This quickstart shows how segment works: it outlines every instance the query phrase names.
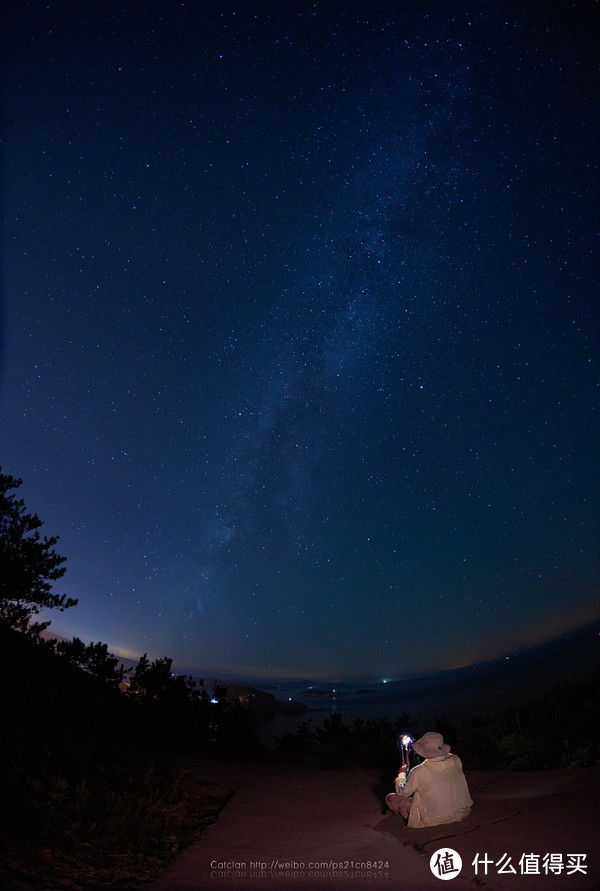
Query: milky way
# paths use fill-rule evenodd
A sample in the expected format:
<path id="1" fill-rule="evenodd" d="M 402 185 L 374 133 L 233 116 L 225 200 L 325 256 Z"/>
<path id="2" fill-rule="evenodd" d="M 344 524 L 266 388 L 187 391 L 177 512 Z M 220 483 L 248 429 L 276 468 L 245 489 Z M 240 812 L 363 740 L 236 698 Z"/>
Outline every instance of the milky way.
<path id="1" fill-rule="evenodd" d="M 68 559 L 64 588 L 80 605 L 52 621 L 56 633 L 103 641 L 120 654 L 166 656 L 192 670 L 271 677 L 389 677 L 490 658 L 549 638 L 599 617 L 596 477 L 598 320 L 592 252 L 597 223 L 596 26 L 587 5 L 456 3 L 452 12 L 412 3 L 181 4 L 138 14 L 110 1 L 56 6 L 35 4 L 6 16 L 2 417 L 1 461 L 4 471 L 23 478 L 22 494 Z"/>

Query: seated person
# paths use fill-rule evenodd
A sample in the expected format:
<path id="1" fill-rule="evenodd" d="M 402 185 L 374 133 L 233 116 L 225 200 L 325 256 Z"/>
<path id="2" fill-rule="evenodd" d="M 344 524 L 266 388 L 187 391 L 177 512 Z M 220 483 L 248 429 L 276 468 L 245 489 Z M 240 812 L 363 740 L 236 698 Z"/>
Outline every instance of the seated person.
<path id="1" fill-rule="evenodd" d="M 402 815 L 410 828 L 420 828 L 456 822 L 465 818 L 470 812 L 473 803 L 471 798 L 460 758 L 450 752 L 450 746 L 444 743 L 442 735 L 435 732 L 426 732 L 420 740 L 413 742 L 413 749 L 426 760 L 414 767 L 407 774 L 407 765 L 403 764 L 395 781 L 395 793 L 388 794 L 386 798 L 386 806 L 394 813 Z"/>

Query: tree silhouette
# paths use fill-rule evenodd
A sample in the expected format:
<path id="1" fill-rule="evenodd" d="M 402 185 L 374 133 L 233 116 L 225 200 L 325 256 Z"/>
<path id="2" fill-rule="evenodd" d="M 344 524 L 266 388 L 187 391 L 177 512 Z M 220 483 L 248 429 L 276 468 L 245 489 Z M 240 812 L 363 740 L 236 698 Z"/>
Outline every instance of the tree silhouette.
<path id="1" fill-rule="evenodd" d="M 27 513 L 24 501 L 10 491 L 19 488 L 23 481 L 3 473 L 0 467 L 0 622 L 11 628 L 35 636 L 49 626 L 50 622 L 32 622 L 32 618 L 44 608 L 62 611 L 77 604 L 78 600 L 52 592 L 52 583 L 62 578 L 66 570 L 63 564 L 67 559 L 58 555 L 54 549 L 59 537 L 41 537 L 39 530 L 43 524 L 36 514 Z"/>
<path id="2" fill-rule="evenodd" d="M 124 669 L 118 658 L 109 652 L 107 644 L 99 642 L 86 645 L 81 639 L 75 637 L 70 641 L 60 641 L 56 643 L 55 649 L 58 654 L 67 658 L 70 662 L 83 670 L 98 680 L 108 683 L 115 687 L 122 683 L 124 675 L 132 669 Z"/>
<path id="3" fill-rule="evenodd" d="M 147 654 L 143 654 L 135 668 L 130 684 L 130 693 L 141 701 L 160 700 L 167 698 L 175 680 L 171 671 L 172 659 L 167 657 L 157 659 L 150 663 Z"/>

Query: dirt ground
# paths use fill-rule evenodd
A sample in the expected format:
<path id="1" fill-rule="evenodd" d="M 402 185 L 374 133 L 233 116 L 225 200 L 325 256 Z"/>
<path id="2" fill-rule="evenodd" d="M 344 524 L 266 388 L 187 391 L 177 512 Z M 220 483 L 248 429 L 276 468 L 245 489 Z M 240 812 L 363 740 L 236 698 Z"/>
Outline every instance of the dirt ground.
<path id="1" fill-rule="evenodd" d="M 600 768 L 530 772 L 467 772 L 474 805 L 471 815 L 459 824 L 410 831 L 399 816 L 381 814 L 381 805 L 391 783 L 374 770 L 321 771 L 312 769 L 258 768 L 211 765 L 212 780 L 237 789 L 215 823 L 158 878 L 141 886 L 146 891 L 188 891 L 211 888 L 217 891 L 251 891 L 255 889 L 380 889 L 417 891 L 439 887 L 439 881 L 452 880 L 452 889 L 558 889 L 594 889 L 600 887 Z"/>

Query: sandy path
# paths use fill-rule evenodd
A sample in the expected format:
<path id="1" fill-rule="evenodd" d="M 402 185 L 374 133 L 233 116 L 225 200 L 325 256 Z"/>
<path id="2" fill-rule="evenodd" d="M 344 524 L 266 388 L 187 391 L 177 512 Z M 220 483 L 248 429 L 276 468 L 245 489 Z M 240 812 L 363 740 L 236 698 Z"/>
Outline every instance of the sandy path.
<path id="1" fill-rule="evenodd" d="M 160 878 L 144 886 L 149 891 L 187 891 L 213 888 L 217 891 L 237 891 L 259 889 L 405 889 L 415 891 L 444 887 L 430 869 L 431 854 L 451 848 L 463 858 L 462 870 L 449 887 L 457 891 L 465 889 L 563 889 L 589 891 L 600 886 L 600 849 L 599 834 L 600 768 L 572 771 L 514 773 L 500 772 L 467 774 L 475 804 L 472 815 L 461 823 L 424 830 L 408 830 L 399 817 L 381 815 L 381 802 L 385 791 L 378 771 L 360 770 L 327 771 L 277 768 L 253 768 L 215 765 L 213 779 L 238 784 L 237 791 L 219 817 L 200 840 L 183 853 Z M 556 871 L 544 873 L 544 855 L 551 854 Z M 473 860 L 486 854 L 490 863 L 475 870 Z M 445 855 L 440 864 L 455 865 Z"/>

